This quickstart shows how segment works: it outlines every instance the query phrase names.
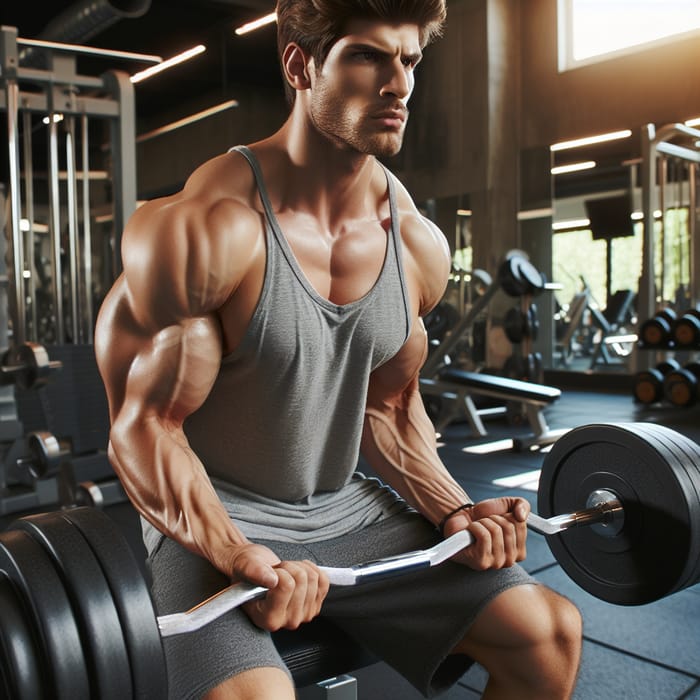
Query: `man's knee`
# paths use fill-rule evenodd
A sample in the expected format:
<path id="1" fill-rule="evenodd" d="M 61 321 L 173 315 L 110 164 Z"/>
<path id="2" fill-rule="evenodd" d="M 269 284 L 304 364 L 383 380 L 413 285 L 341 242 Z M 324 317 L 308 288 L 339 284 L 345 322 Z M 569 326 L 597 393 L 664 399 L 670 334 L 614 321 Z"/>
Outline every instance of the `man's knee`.
<path id="1" fill-rule="evenodd" d="M 545 640 L 558 655 L 570 658 L 578 664 L 582 643 L 582 617 L 577 607 L 568 599 L 548 589 L 543 589 L 549 610 L 549 628 L 545 630 L 546 635 Z"/>
<path id="2" fill-rule="evenodd" d="M 230 678 L 207 693 L 204 700 L 258 700 L 262 698 L 273 698 L 283 700 L 293 700 L 295 696 L 295 691 L 289 676 L 281 669 L 269 667 L 262 667 L 248 670 Z"/>
<path id="3" fill-rule="evenodd" d="M 491 602 L 479 616 L 465 638 L 455 651 L 469 655 L 488 670 L 494 683 L 504 688 L 539 693 L 539 697 L 567 697 L 573 689 L 579 666 L 582 641 L 582 620 L 578 609 L 566 598 L 543 586 L 528 585 L 509 589 Z"/>

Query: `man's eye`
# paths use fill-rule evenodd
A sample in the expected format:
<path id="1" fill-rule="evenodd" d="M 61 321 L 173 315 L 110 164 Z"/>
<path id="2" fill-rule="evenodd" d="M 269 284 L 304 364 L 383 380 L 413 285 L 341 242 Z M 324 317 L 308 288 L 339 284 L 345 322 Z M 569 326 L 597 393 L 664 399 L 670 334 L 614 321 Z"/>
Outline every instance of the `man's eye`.
<path id="1" fill-rule="evenodd" d="M 358 51 L 355 55 L 359 60 L 366 61 L 376 61 L 378 57 L 377 52 L 369 51 Z"/>

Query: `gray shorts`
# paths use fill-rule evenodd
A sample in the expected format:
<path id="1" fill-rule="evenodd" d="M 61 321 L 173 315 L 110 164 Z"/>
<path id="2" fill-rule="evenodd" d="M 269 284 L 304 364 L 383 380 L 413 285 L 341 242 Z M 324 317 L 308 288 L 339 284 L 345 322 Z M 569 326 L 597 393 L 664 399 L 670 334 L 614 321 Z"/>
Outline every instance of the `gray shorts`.
<path id="1" fill-rule="evenodd" d="M 536 582 L 519 566 L 499 571 L 477 572 L 449 561 L 435 567 L 399 577 L 352 587 L 331 587 L 321 613 L 394 668 L 427 697 L 433 697 L 453 685 L 474 662 L 468 657 L 449 655 L 481 610 L 498 594 L 513 586 Z M 196 699 L 231 676 L 256 667 L 276 667 L 286 669 L 268 633 L 254 626 L 242 611 L 234 610 L 198 631 L 164 639 L 171 699 Z M 439 540 L 433 527 L 422 516 L 408 511 L 349 535 L 319 542 L 296 544 L 262 541 L 283 560 L 307 559 L 326 566 L 346 566 L 432 546 Z M 164 538 L 149 560 L 153 578 L 153 593 L 159 615 L 186 610 L 228 585 L 228 580 L 204 560 L 193 555 L 172 541 Z"/>

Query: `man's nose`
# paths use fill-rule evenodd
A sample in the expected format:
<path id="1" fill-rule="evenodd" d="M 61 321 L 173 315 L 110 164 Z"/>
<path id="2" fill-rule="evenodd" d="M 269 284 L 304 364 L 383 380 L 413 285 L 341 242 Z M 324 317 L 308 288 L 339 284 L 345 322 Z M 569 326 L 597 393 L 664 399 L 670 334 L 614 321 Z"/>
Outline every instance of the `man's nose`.
<path id="1" fill-rule="evenodd" d="M 392 95 L 401 100 L 405 100 L 411 93 L 413 88 L 413 77 L 409 69 L 398 60 L 396 63 L 392 63 L 390 72 L 380 92 L 381 96 L 388 96 Z"/>

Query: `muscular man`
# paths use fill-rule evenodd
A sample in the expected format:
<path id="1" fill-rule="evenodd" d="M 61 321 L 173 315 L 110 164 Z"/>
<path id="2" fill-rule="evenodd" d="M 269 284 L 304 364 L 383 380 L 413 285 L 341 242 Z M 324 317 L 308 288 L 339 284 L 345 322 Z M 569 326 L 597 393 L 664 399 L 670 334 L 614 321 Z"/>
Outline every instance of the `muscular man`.
<path id="1" fill-rule="evenodd" d="M 527 502 L 503 497 L 460 509 L 471 500 L 442 465 L 419 392 L 417 375 L 426 355 L 426 335 L 421 318 L 442 298 L 450 260 L 443 236 L 417 210 L 407 192 L 376 159 L 399 151 L 408 113 L 406 107 L 424 46 L 439 33 L 445 14 L 444 0 L 279 0 L 277 11 L 281 63 L 291 105 L 290 116 L 277 133 L 246 148 L 240 147 L 199 167 L 179 194 L 143 205 L 131 219 L 123 236 L 123 271 L 101 309 L 96 336 L 98 361 L 108 391 L 112 425 L 109 457 L 141 516 L 159 614 L 185 609 L 237 579 L 269 587 L 267 597 L 226 615 L 196 633 L 169 638 L 165 645 L 172 698 L 294 698 L 291 680 L 270 639 L 269 631 L 296 627 L 320 614 L 330 618 L 391 664 L 427 696 L 450 687 L 476 659 L 491 674 L 485 697 L 563 698 L 573 691 L 580 650 L 580 619 L 572 604 L 535 582 L 515 563 L 525 557 Z M 442 566 L 395 580 L 332 590 L 318 565 L 343 566 L 423 547 L 467 527 L 478 541 Z M 384 482 L 355 473 L 360 452 Z"/>

